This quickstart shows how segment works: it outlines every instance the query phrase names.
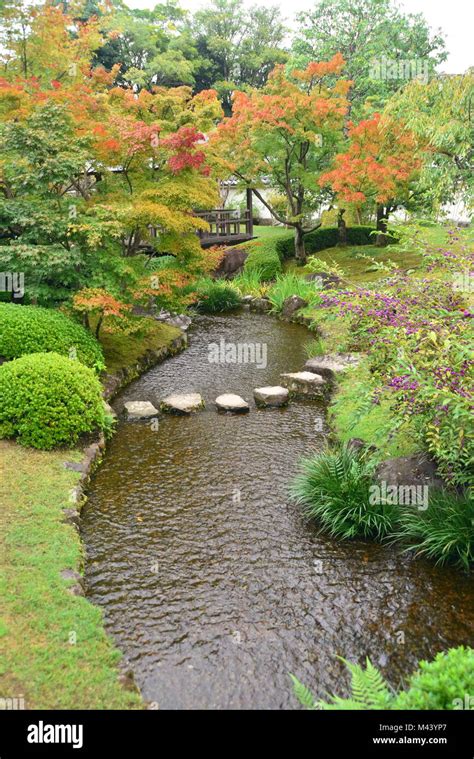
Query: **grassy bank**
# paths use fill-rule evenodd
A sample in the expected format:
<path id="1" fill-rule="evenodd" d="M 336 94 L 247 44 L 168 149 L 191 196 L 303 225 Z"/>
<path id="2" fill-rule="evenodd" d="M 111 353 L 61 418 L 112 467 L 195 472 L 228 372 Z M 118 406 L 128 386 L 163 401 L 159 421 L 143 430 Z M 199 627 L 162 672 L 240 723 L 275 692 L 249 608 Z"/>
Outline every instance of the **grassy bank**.
<path id="1" fill-rule="evenodd" d="M 64 521 L 63 509 L 72 506 L 70 494 L 81 475 L 64 467 L 66 461 L 82 461 L 82 450 L 40 451 L 22 447 L 13 442 L 2 440 L 0 444 L 0 488 L 1 516 L 0 549 L 2 572 L 0 591 L 4 602 L 0 626 L 1 648 L 5 652 L 0 667 L 0 689 L 4 698 L 24 698 L 26 709 L 131 709 L 144 707 L 140 695 L 123 687 L 120 682 L 118 664 L 122 656 L 105 634 L 101 610 L 82 597 L 72 595 L 67 589 L 76 581 L 61 578 L 61 572 L 66 569 L 82 572 L 84 561 L 83 549 L 76 529 Z M 102 341 L 108 372 L 115 372 L 134 363 L 149 349 L 156 350 L 170 344 L 179 333 L 178 329 L 154 322 L 144 338 L 104 333 Z"/>

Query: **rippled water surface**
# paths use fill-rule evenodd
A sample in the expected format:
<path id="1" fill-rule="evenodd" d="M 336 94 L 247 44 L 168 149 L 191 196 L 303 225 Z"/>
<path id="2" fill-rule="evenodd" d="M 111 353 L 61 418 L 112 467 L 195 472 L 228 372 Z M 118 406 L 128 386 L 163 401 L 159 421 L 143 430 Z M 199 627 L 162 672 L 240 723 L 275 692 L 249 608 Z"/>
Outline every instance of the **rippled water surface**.
<path id="1" fill-rule="evenodd" d="M 397 550 L 361 542 L 336 543 L 303 522 L 299 509 L 288 500 L 287 489 L 301 456 L 323 445 L 322 408 L 311 402 L 293 403 L 285 410 L 255 410 L 252 401 L 253 387 L 278 383 L 280 372 L 300 370 L 305 360 L 303 346 L 309 335 L 303 327 L 281 323 L 269 317 L 244 313 L 234 316 L 197 318 L 187 351 L 153 369 L 127 389 L 114 403 L 118 411 L 126 400 L 150 400 L 156 404 L 170 392 L 200 391 L 208 407 L 191 417 L 163 416 L 157 432 L 146 422 L 122 422 L 90 487 L 88 503 L 83 513 L 82 532 L 87 551 L 86 578 L 89 598 L 104 610 L 107 629 L 130 662 L 144 697 L 162 708 L 295 708 L 288 675 L 292 671 L 319 695 L 346 690 L 347 676 L 337 654 L 358 662 L 368 655 L 395 685 L 414 668 L 417 660 L 450 646 L 471 642 L 474 625 L 474 594 L 471 580 L 453 570 L 440 570 L 427 563 L 400 556 Z M 213 364 L 208 362 L 208 345 L 218 341 L 267 343 L 269 363 L 265 369 L 247 364 Z M 212 402 L 222 392 L 236 392 L 251 402 L 251 412 L 244 416 L 217 415 Z"/>

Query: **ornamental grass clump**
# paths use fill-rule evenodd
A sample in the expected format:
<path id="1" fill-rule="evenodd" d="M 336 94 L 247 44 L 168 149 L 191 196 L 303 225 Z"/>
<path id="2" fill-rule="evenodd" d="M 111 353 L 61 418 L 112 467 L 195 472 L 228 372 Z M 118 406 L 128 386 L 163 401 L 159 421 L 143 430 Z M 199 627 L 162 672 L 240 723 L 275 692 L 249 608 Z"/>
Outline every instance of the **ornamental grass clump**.
<path id="1" fill-rule="evenodd" d="M 428 505 L 425 510 L 410 508 L 401 509 L 398 527 L 393 538 L 410 544 L 407 550 L 414 550 L 416 554 L 434 560 L 440 565 L 452 563 L 467 570 L 474 565 L 474 498 L 468 494 L 461 495 L 454 491 L 434 490 L 429 493 Z"/>
<path id="2" fill-rule="evenodd" d="M 239 294 L 235 288 L 224 282 L 214 281 L 210 279 L 203 279 L 197 283 L 196 288 L 197 301 L 196 309 L 202 313 L 219 313 L 237 309 L 241 304 L 241 299 Z"/>
<path id="3" fill-rule="evenodd" d="M 371 504 L 370 491 L 375 467 L 375 463 L 364 450 L 357 451 L 345 444 L 335 449 L 326 449 L 302 461 L 300 473 L 296 478 L 291 489 L 292 495 L 301 506 L 306 517 L 317 521 L 325 531 L 334 537 L 345 539 L 360 537 L 370 537 L 380 540 L 392 532 L 398 513 L 398 507 L 390 504 Z"/>

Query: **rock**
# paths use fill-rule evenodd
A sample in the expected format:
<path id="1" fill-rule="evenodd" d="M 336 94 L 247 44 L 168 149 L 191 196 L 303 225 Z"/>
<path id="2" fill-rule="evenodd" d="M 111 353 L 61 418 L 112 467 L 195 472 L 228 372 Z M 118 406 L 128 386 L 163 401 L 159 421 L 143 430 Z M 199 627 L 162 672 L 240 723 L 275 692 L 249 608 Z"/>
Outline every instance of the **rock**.
<path id="1" fill-rule="evenodd" d="M 351 450 L 351 451 L 358 452 L 365 448 L 366 448 L 367 444 L 365 441 L 359 438 L 352 438 L 347 441 L 347 448 Z"/>
<path id="2" fill-rule="evenodd" d="M 320 283 L 322 289 L 327 289 L 341 287 L 343 283 L 341 279 L 336 275 L 325 272 L 318 272 L 309 274 L 305 276 L 306 281 L 312 281 Z"/>
<path id="3" fill-rule="evenodd" d="M 353 353 L 334 353 L 320 356 L 309 359 L 304 365 L 304 369 L 321 375 L 329 379 L 334 379 L 337 374 L 346 370 L 351 367 L 357 366 L 360 362 L 362 358 L 361 354 Z"/>
<path id="4" fill-rule="evenodd" d="M 250 310 L 255 311 L 260 313 L 264 313 L 269 312 L 272 308 L 272 304 L 269 299 L 265 298 L 254 298 L 250 303 Z"/>
<path id="5" fill-rule="evenodd" d="M 162 310 L 160 313 L 154 316 L 155 320 L 166 323 L 179 329 L 185 332 L 187 331 L 192 323 L 192 319 L 185 314 L 172 314 L 168 311 Z"/>
<path id="6" fill-rule="evenodd" d="M 279 407 L 287 404 L 289 399 L 289 393 L 288 389 L 281 386 L 268 386 L 254 389 L 254 398 L 257 406 L 262 407 Z"/>
<path id="7" fill-rule="evenodd" d="M 78 529 L 79 529 L 80 525 L 80 514 L 77 509 L 69 508 L 64 508 L 63 511 L 64 518 L 64 522 L 68 523 Z"/>
<path id="8" fill-rule="evenodd" d="M 318 399 L 324 397 L 328 388 L 328 383 L 321 375 L 306 371 L 303 372 L 287 373 L 281 375 L 284 383 L 293 397 L 303 397 L 311 399 Z"/>
<path id="9" fill-rule="evenodd" d="M 124 404 L 125 409 L 128 417 L 132 419 L 142 419 L 152 417 L 158 415 L 158 411 L 153 405 L 153 404 L 147 401 L 132 401 Z"/>
<path id="10" fill-rule="evenodd" d="M 244 295 L 241 300 L 242 304 L 249 304 L 254 300 L 254 296 L 250 295 Z"/>
<path id="11" fill-rule="evenodd" d="M 214 275 L 221 278 L 231 278 L 242 270 L 248 255 L 248 251 L 237 247 L 226 249 L 217 269 L 215 270 Z"/>
<path id="12" fill-rule="evenodd" d="M 308 301 L 299 296 L 295 294 L 288 297 L 284 302 L 282 307 L 281 316 L 282 319 L 290 319 L 294 315 L 296 311 L 308 305 Z"/>
<path id="13" fill-rule="evenodd" d="M 249 411 L 249 404 L 244 399 L 237 395 L 228 393 L 230 394 L 223 394 L 217 397 L 215 401 L 218 410 L 239 413 L 244 413 Z"/>
<path id="14" fill-rule="evenodd" d="M 155 319 L 159 321 L 165 321 L 171 318 L 172 318 L 172 313 L 166 310 L 161 310 L 159 313 L 154 316 Z"/>
<path id="15" fill-rule="evenodd" d="M 83 463 L 76 462 L 72 462 L 66 461 L 68 462 L 64 462 L 64 467 L 65 469 L 78 472 L 83 473 L 87 470 Z"/>
<path id="16" fill-rule="evenodd" d="M 378 481 L 384 482 L 389 486 L 393 485 L 398 486 L 421 486 L 426 485 L 431 488 L 441 488 L 443 485 L 443 480 L 437 475 L 435 462 L 424 453 L 419 453 L 404 457 L 391 458 L 384 461 L 376 468 L 376 477 Z"/>
<path id="17" fill-rule="evenodd" d="M 73 580 L 74 584 L 70 585 L 66 588 L 67 592 L 74 596 L 84 596 L 83 578 L 79 573 L 74 570 L 70 569 L 65 569 L 60 572 L 61 578 L 65 580 Z"/>
<path id="18" fill-rule="evenodd" d="M 67 568 L 69 569 L 65 569 L 61 570 L 60 575 L 64 580 L 73 580 L 77 582 L 82 583 L 82 577 L 77 571 Z"/>
<path id="19" fill-rule="evenodd" d="M 166 412 L 180 414 L 189 414 L 192 412 L 204 407 L 204 402 L 202 396 L 196 393 L 190 393 L 188 394 L 173 394 L 164 399 L 161 404 L 161 409 Z"/>

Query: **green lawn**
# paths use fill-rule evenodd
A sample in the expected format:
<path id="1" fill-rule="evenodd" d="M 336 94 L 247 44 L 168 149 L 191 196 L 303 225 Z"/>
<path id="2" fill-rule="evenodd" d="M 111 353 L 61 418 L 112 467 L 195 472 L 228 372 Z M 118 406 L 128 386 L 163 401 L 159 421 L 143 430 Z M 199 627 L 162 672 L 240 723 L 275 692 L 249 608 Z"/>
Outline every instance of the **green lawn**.
<path id="1" fill-rule="evenodd" d="M 1 589 L 3 615 L 1 629 L 3 656 L 0 673 L 1 692 L 3 697 L 24 697 L 26 709 L 126 709 L 142 707 L 140 695 L 123 689 L 119 683 L 117 665 L 120 655 L 104 632 L 101 611 L 82 597 L 71 596 L 65 588 L 73 582 L 61 578 L 60 572 L 65 569 L 80 571 L 83 563 L 83 553 L 78 532 L 63 521 L 63 508 L 69 506 L 68 496 L 80 475 L 64 468 L 64 461 L 79 461 L 82 455 L 79 450 L 47 452 L 23 448 L 13 442 L 0 441 L 2 524 L 0 543 L 2 572 Z"/>
<path id="2" fill-rule="evenodd" d="M 255 237 L 263 239 L 273 239 L 286 236 L 291 235 L 292 231 L 291 229 L 288 229 L 282 226 L 267 226 L 255 225 L 253 229 Z"/>

